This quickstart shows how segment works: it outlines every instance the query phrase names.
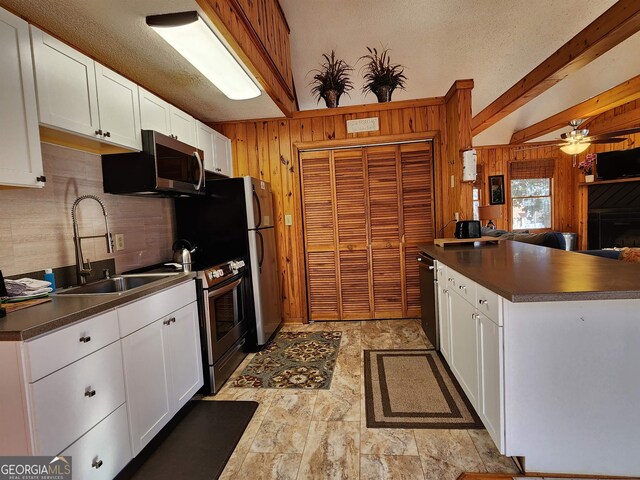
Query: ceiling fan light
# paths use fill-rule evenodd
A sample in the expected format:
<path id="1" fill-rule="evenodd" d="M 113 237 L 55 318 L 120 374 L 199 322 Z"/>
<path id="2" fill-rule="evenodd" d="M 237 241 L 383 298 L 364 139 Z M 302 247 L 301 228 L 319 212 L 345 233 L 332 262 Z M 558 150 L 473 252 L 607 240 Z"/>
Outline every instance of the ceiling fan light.
<path id="1" fill-rule="evenodd" d="M 569 143 L 571 144 L 564 145 L 560 147 L 560 150 L 565 153 L 571 155 L 576 155 L 582 153 L 590 147 L 590 143 Z"/>
<path id="2" fill-rule="evenodd" d="M 262 93 L 254 81 L 213 31 L 196 12 L 182 12 L 177 14 L 157 15 L 147 17 L 147 24 L 152 28 L 220 90 L 224 95 L 233 100 L 243 100 L 257 97 Z"/>

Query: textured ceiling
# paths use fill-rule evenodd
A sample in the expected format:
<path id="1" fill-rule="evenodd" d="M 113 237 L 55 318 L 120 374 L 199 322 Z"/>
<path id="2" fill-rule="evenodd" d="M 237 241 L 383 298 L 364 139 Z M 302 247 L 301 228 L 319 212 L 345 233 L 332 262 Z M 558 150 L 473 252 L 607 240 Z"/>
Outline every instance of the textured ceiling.
<path id="1" fill-rule="evenodd" d="M 310 70 L 317 68 L 323 53 L 336 49 L 337 54 L 356 67 L 353 77 L 355 89 L 339 101 L 342 106 L 376 102 L 373 95 L 363 96 L 359 57 L 366 52 L 365 47 L 389 47 L 392 61 L 406 66 L 407 90 L 394 92 L 394 101 L 444 95 L 455 79 L 474 78 L 473 110 L 476 114 L 612 5 L 614 0 L 318 0 L 280 0 L 290 26 L 293 73 L 301 110 L 321 108 L 309 92 Z M 266 94 L 254 100 L 232 101 L 226 98 L 145 24 L 146 15 L 198 9 L 195 0 L 0 0 L 0 4 L 42 27 L 202 120 L 211 121 L 278 117 L 283 115 Z M 636 35 L 474 138 L 474 145 L 507 144 L 513 131 L 532 124 L 640 73 L 640 35 Z"/>
<path id="2" fill-rule="evenodd" d="M 615 0 L 395 0 L 324 0 L 318 1 L 280 0 L 291 28 L 292 62 L 300 109 L 319 108 L 316 99 L 311 96 L 309 85 L 312 76 L 307 73 L 319 65 L 322 53 L 336 49 L 337 55 L 356 67 L 353 77 L 355 89 L 339 101 L 341 106 L 377 102 L 372 93 L 364 97 L 360 91 L 362 80 L 358 58 L 366 52 L 365 46 L 390 48 L 391 61 L 406 66 L 407 90 L 394 92 L 393 100 L 401 100 L 444 95 L 456 79 L 473 78 L 475 83 L 472 94 L 474 115 L 480 111 L 611 6 Z M 474 139 L 474 145 L 508 143 L 514 129 L 524 127 L 596 94 L 640 72 L 640 62 L 637 53 L 640 42 L 635 37 L 624 42 L 632 46 L 617 50 L 625 55 L 617 56 L 611 51 L 598 60 L 599 68 L 585 67 L 593 73 L 572 75 L 523 108 Z"/>

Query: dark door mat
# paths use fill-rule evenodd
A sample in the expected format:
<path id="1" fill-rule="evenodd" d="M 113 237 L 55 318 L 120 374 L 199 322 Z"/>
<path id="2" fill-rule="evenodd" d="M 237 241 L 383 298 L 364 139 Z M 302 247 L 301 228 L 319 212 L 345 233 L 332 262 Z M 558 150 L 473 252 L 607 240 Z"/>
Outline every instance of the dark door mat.
<path id="1" fill-rule="evenodd" d="M 118 480 L 128 479 L 139 480 L 210 480 L 218 478 L 259 405 L 252 401 L 209 401 L 204 400 L 191 402 L 182 418 L 172 426 L 168 424 L 169 430 L 159 442 L 152 441 L 118 476 Z"/>

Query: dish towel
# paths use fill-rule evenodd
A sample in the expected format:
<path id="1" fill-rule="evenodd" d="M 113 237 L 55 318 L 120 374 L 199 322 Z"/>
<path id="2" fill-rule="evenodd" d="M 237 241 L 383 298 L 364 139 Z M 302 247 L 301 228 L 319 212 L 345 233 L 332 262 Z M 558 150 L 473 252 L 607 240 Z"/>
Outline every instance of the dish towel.
<path id="1" fill-rule="evenodd" d="M 5 285 L 7 290 L 8 296 L 10 300 L 25 299 L 46 295 L 53 290 L 50 288 L 51 282 L 28 278 L 20 278 L 22 279 L 15 280 L 5 279 Z"/>

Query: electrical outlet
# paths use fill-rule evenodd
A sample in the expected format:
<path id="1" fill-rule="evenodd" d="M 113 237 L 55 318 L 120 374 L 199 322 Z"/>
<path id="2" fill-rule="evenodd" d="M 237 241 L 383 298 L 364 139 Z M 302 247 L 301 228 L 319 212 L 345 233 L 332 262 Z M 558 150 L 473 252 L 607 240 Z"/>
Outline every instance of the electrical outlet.
<path id="1" fill-rule="evenodd" d="M 456 221 L 460 221 L 460 214 L 459 212 L 455 212 L 455 219 Z"/>
<path id="2" fill-rule="evenodd" d="M 455 187 L 455 179 L 454 175 L 451 175 L 450 180 L 450 187 L 453 188 Z"/>
<path id="3" fill-rule="evenodd" d="M 286 214 L 285 217 L 285 225 L 287 226 L 291 226 L 293 222 L 291 214 Z"/>
<path id="4" fill-rule="evenodd" d="M 119 251 L 125 249 L 124 234 L 115 234 L 115 241 L 116 251 Z"/>

